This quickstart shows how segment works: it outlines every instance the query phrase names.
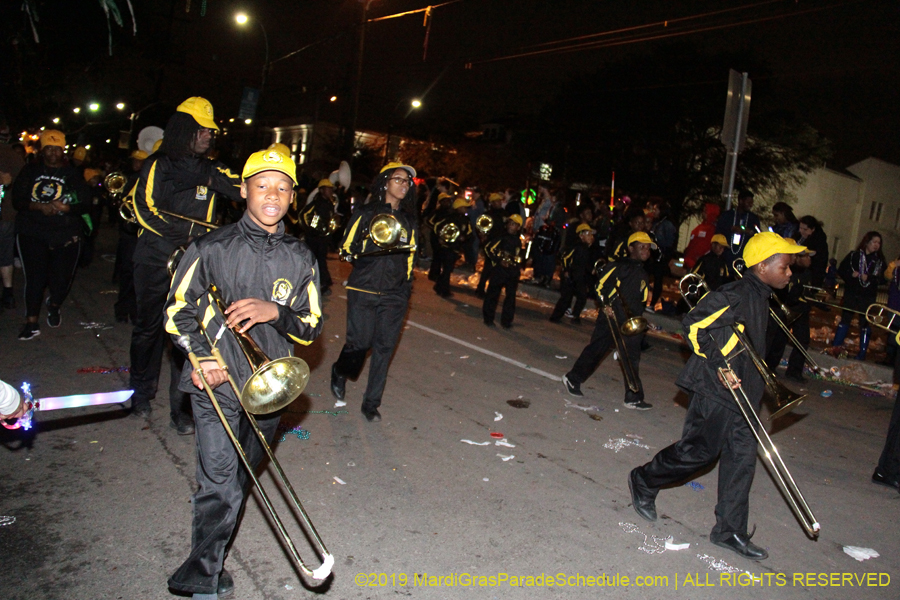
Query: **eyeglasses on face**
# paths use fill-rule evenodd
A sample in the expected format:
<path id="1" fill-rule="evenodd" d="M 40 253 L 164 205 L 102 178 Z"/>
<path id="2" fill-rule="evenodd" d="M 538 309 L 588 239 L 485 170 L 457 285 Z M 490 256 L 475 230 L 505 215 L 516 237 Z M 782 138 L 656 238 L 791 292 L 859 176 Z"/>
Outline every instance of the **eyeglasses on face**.
<path id="1" fill-rule="evenodd" d="M 412 179 L 399 176 L 393 177 L 388 179 L 398 185 L 407 185 L 407 186 L 411 185 Z"/>

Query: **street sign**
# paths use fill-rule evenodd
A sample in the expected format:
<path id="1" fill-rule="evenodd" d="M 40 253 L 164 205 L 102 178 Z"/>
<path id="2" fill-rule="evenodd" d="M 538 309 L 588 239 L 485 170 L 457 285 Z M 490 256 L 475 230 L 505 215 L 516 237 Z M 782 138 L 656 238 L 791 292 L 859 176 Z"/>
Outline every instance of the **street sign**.
<path id="1" fill-rule="evenodd" d="M 244 87 L 238 114 L 238 118 L 242 120 L 247 119 L 255 119 L 255 115 L 259 101 L 260 93 L 258 89 L 249 87 Z"/>
<path id="2" fill-rule="evenodd" d="M 747 73 L 739 73 L 732 69 L 729 73 L 729 82 L 724 121 L 721 139 L 727 150 L 722 192 L 726 205 L 726 211 L 731 209 L 737 161 L 737 156 L 742 150 L 745 144 L 752 85 Z"/>

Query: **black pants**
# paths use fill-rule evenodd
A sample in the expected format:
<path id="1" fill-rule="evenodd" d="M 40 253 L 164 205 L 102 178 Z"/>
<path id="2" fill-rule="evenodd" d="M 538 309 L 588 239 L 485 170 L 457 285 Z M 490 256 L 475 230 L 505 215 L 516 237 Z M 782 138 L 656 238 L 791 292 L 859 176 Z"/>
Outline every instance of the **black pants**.
<path id="1" fill-rule="evenodd" d="M 192 534 L 191 553 L 187 559 L 169 579 L 168 585 L 179 592 L 215 594 L 226 552 L 235 532 L 252 481 L 242 463 L 211 402 L 205 393 L 190 394 L 196 432 L 197 463 L 196 476 L 199 489 L 192 497 Z M 266 453 L 227 383 L 216 389 L 216 397 L 228 422 L 248 457 L 249 462 L 256 469 Z M 256 417 L 259 426 L 270 446 L 280 419 L 280 412 L 273 415 L 261 415 Z"/>
<path id="2" fill-rule="evenodd" d="M 511 327 L 515 314 L 516 291 L 518 286 L 520 273 L 518 269 L 508 269 L 501 267 L 495 267 L 491 273 L 483 306 L 483 318 L 486 323 L 493 323 L 494 321 L 501 291 L 505 293 L 501 316 L 501 324 L 505 327 Z"/>
<path id="3" fill-rule="evenodd" d="M 305 236 L 305 241 L 307 245 L 313 253 L 316 259 L 319 271 L 320 289 L 323 291 L 331 287 L 333 282 L 327 267 L 327 259 L 329 244 L 329 240 L 327 236 L 318 237 L 312 234 Z"/>
<path id="4" fill-rule="evenodd" d="M 70 290 L 78 263 L 81 249 L 80 238 L 74 237 L 66 244 L 52 245 L 46 239 L 19 234 L 17 238 L 19 255 L 22 263 L 25 280 L 24 292 L 26 309 L 26 317 L 38 317 L 44 298 L 45 289 L 49 288 L 48 304 L 57 308 L 62 305 Z"/>
<path id="5" fill-rule="evenodd" d="M 137 303 L 134 282 L 134 269 L 133 258 L 137 242 L 137 236 L 120 231 L 116 254 L 115 278 L 119 286 L 118 298 L 114 308 L 116 319 L 130 318 L 136 321 Z"/>
<path id="6" fill-rule="evenodd" d="M 431 230 L 429 230 L 428 235 L 429 244 L 431 249 L 431 255 L 432 261 L 429 270 L 428 279 L 437 282 L 441 270 L 441 266 L 439 262 L 440 245 L 438 236 Z"/>
<path id="7" fill-rule="evenodd" d="M 609 350 L 616 346 L 607 319 L 601 312 L 598 317 L 590 342 L 583 350 L 572 369 L 566 375 L 571 382 L 579 384 L 584 383 L 593 373 Z M 632 336 L 623 336 L 624 343 L 628 356 L 629 363 L 635 376 L 639 390 L 635 393 L 625 383 L 625 403 L 636 403 L 644 400 L 644 393 L 639 374 L 641 344 L 644 338 L 644 334 Z M 625 357 L 619 356 L 621 362 Z"/>
<path id="8" fill-rule="evenodd" d="M 572 312 L 574 318 L 579 320 L 582 311 L 586 305 L 588 289 L 587 282 L 582 278 L 573 278 L 566 274 L 562 279 L 560 293 L 560 297 L 550 317 L 550 321 L 557 321 L 561 319 L 565 313 L 566 309 L 570 308 L 574 296 L 575 302 Z"/>
<path id="9" fill-rule="evenodd" d="M 174 348 L 164 328 L 165 315 L 164 310 L 170 285 L 170 279 L 165 266 L 156 266 L 134 263 L 134 279 L 137 307 L 130 349 L 130 386 L 134 391 L 132 398 L 132 408 L 148 405 L 156 395 L 164 350 L 168 345 L 170 358 L 170 380 L 169 393 L 171 418 L 175 421 L 189 417 L 187 406 L 187 396 L 178 387 L 185 358 L 182 353 Z"/>
<path id="10" fill-rule="evenodd" d="M 476 292 L 478 294 L 484 294 L 486 290 L 486 287 L 489 282 L 490 278 L 496 267 L 493 264 L 486 256 L 483 262 L 482 270 L 479 277 L 479 281 L 477 285 Z"/>
<path id="11" fill-rule="evenodd" d="M 788 337 L 781 328 L 774 321 L 769 315 L 767 329 L 767 350 L 765 361 L 773 372 L 777 368 L 782 357 L 788 341 Z M 809 311 L 805 310 L 789 327 L 792 333 L 804 350 L 808 349 L 810 341 Z M 793 348 L 788 361 L 786 374 L 802 375 L 805 358 L 798 348 Z"/>
<path id="12" fill-rule="evenodd" d="M 435 258 L 432 263 L 432 268 L 434 268 L 434 264 L 437 263 L 437 275 L 435 289 L 436 292 L 442 295 L 446 295 L 451 293 L 450 282 L 451 275 L 459 258 L 459 254 L 455 250 L 438 245 Z"/>
<path id="13" fill-rule="evenodd" d="M 900 479 L 900 399 L 896 399 L 889 425 L 885 444 L 878 463 L 878 469 L 890 480 L 896 480 Z M 900 353 L 895 357 L 894 370 L 894 383 L 900 382 Z"/>
<path id="14" fill-rule="evenodd" d="M 747 422 L 740 414 L 709 398 L 694 393 L 687 412 L 681 440 L 660 451 L 650 462 L 636 469 L 637 484 L 642 495 L 655 498 L 661 487 L 684 481 L 719 459 L 718 498 L 715 510 L 716 523 L 710 534 L 710 541 L 723 541 L 735 534 L 746 534 L 749 510 L 749 494 L 755 470 L 757 441 Z"/>
<path id="15" fill-rule="evenodd" d="M 339 375 L 354 380 L 360 376 L 368 349 L 372 350 L 367 387 L 363 398 L 362 407 L 367 410 L 378 408 L 381 402 L 391 358 L 398 341 L 408 306 L 409 298 L 408 293 L 394 294 L 374 294 L 348 289 L 346 342 L 334 367 Z"/>

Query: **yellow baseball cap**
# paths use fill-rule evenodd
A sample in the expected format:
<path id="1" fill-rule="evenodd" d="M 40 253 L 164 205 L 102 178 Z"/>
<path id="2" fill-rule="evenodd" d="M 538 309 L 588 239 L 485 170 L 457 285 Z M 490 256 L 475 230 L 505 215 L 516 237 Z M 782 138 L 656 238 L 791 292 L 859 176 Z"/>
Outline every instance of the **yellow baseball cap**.
<path id="1" fill-rule="evenodd" d="M 516 223 L 521 227 L 523 224 L 523 220 L 521 216 L 517 214 L 514 214 L 510 216 L 509 215 L 508 220 Z"/>
<path id="2" fill-rule="evenodd" d="M 446 198 L 453 198 L 454 196 L 450 194 L 443 192 L 438 194 L 438 201 L 440 201 Z"/>
<path id="3" fill-rule="evenodd" d="M 148 155 L 145 151 L 137 149 L 139 150 L 134 150 L 130 156 L 130 158 L 138 160 L 144 160 L 149 157 L 148 156 Z"/>
<path id="4" fill-rule="evenodd" d="M 85 169 L 83 174 L 85 182 L 90 182 L 93 178 L 102 176 L 103 172 L 98 169 L 89 168 Z"/>
<path id="5" fill-rule="evenodd" d="M 414 168 L 410 166 L 403 164 L 399 162 L 390 162 L 381 169 L 379 173 L 384 173 L 385 171 L 398 169 L 401 168 L 406 170 L 409 174 L 411 178 L 416 178 L 416 172 Z"/>
<path id="6" fill-rule="evenodd" d="M 286 156 L 291 157 L 291 150 L 288 146 L 284 144 L 279 142 L 275 142 L 268 147 L 269 150 L 275 150 L 281 153 Z"/>
<path id="7" fill-rule="evenodd" d="M 317 187 L 321 188 L 322 187 L 327 187 L 334 188 L 334 184 L 328 178 L 324 178 L 319 181 L 319 182 Z"/>
<path id="8" fill-rule="evenodd" d="M 646 232 L 637 232 L 632 234 L 628 239 L 628 244 L 629 246 L 634 243 L 644 243 L 649 244 L 652 248 L 656 249 L 656 244 L 654 243 Z"/>
<path id="9" fill-rule="evenodd" d="M 64 148 L 66 144 L 65 140 L 65 136 L 61 131 L 55 130 L 46 130 L 41 133 L 40 138 L 41 146 L 56 146 Z"/>
<path id="10" fill-rule="evenodd" d="M 176 110 L 189 115 L 202 127 L 218 131 L 219 129 L 214 120 L 213 108 L 210 102 L 204 98 L 200 97 L 190 97 L 179 105 Z"/>
<path id="11" fill-rule="evenodd" d="M 488 198 L 489 202 L 501 201 L 504 199 L 503 195 L 497 192 L 495 192 L 490 194 Z"/>
<path id="12" fill-rule="evenodd" d="M 73 159 L 78 160 L 82 160 L 86 159 L 87 151 L 85 147 L 79 146 L 74 150 L 73 155 Z"/>
<path id="13" fill-rule="evenodd" d="M 591 226 L 585 223 L 581 223 L 576 229 L 576 234 L 580 235 L 587 232 L 594 234 L 597 232 Z"/>
<path id="14" fill-rule="evenodd" d="M 454 210 L 463 207 L 470 207 L 470 202 L 466 198 L 460 197 L 453 202 L 452 207 Z"/>
<path id="15" fill-rule="evenodd" d="M 242 180 L 244 181 L 257 174 L 266 171 L 277 171 L 289 176 L 296 186 L 297 181 L 296 174 L 296 166 L 290 158 L 277 151 L 267 149 L 253 153 L 246 162 L 242 172 Z"/>
<path id="16" fill-rule="evenodd" d="M 778 234 L 771 232 L 763 232 L 755 235 L 748 240 L 743 252 L 743 258 L 747 267 L 751 267 L 763 261 L 776 254 L 795 254 L 807 251 L 806 247 L 798 245 L 794 240 L 787 240 Z"/>
<path id="17" fill-rule="evenodd" d="M 710 243 L 717 243 L 723 246 L 728 246 L 728 242 L 726 238 L 723 234 L 715 234 L 712 238 Z"/>

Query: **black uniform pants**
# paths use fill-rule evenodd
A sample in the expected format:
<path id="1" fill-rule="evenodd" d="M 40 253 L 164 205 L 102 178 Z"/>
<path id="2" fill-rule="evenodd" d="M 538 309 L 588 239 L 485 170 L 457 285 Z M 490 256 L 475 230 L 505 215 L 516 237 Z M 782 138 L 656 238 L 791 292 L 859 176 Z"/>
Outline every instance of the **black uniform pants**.
<path id="1" fill-rule="evenodd" d="M 192 497 L 192 538 L 190 555 L 167 582 L 170 587 L 181 592 L 215 594 L 226 553 L 237 527 L 252 479 L 248 475 L 209 398 L 205 393 L 194 393 L 191 397 L 196 433 L 197 466 L 196 473 L 198 490 Z M 216 389 L 216 397 L 228 422 L 255 470 L 265 455 L 265 451 L 227 383 Z M 270 447 L 280 419 L 280 413 L 255 417 Z"/>
<path id="2" fill-rule="evenodd" d="M 593 373 L 609 350 L 615 347 L 615 341 L 612 336 L 608 321 L 601 311 L 598 317 L 590 342 L 582 351 L 571 371 L 565 375 L 573 383 L 580 384 L 585 382 Z M 644 338 L 644 334 L 630 336 L 623 336 L 624 344 L 628 355 L 628 359 L 635 377 L 639 392 L 632 391 L 625 383 L 625 403 L 636 403 L 644 400 L 644 393 L 639 374 L 641 344 Z M 624 356 L 619 356 L 620 361 L 625 360 Z"/>
<path id="3" fill-rule="evenodd" d="M 19 255 L 22 263 L 25 280 L 24 292 L 26 309 L 26 317 L 38 317 L 44 298 L 45 289 L 49 288 L 48 304 L 55 307 L 62 305 L 70 290 L 78 263 L 82 243 L 76 238 L 66 245 L 51 247 L 50 243 L 42 238 L 19 234 L 17 238 Z"/>
<path id="4" fill-rule="evenodd" d="M 501 291 L 505 293 L 501 316 L 501 326 L 511 327 L 515 314 L 516 291 L 518 286 L 520 273 L 518 269 L 508 269 L 496 266 L 491 273 L 483 306 L 483 318 L 486 323 L 493 323 L 494 321 Z"/>
<path id="5" fill-rule="evenodd" d="M 409 302 L 409 295 L 405 293 L 395 294 L 374 294 L 348 289 L 346 342 L 334 367 L 338 375 L 355 380 L 361 373 L 368 350 L 372 350 L 367 387 L 363 398 L 362 407 L 367 410 L 378 408 L 381 402 L 391 358 L 399 338 Z"/>
<path id="6" fill-rule="evenodd" d="M 431 250 L 431 257 L 432 261 L 429 270 L 428 279 L 436 282 L 440 273 L 441 267 L 439 260 L 440 249 L 441 249 L 438 236 L 431 230 L 428 230 L 428 237 L 429 243 Z"/>
<path id="7" fill-rule="evenodd" d="M 900 399 L 896 399 L 889 425 L 885 444 L 878 463 L 878 469 L 890 480 L 900 480 Z M 900 353 L 895 357 L 894 376 L 894 381 L 898 383 L 898 377 L 900 377 Z"/>
<path id="8" fill-rule="evenodd" d="M 451 293 L 450 282 L 451 275 L 459 258 L 459 254 L 454 250 L 439 245 L 433 265 L 437 261 L 438 269 L 435 290 L 438 294 L 446 295 Z"/>
<path id="9" fill-rule="evenodd" d="M 132 408 L 148 405 L 156 395 L 164 350 L 168 345 L 170 356 L 170 380 L 169 393 L 171 417 L 175 422 L 188 416 L 186 395 L 178 387 L 185 358 L 182 352 L 175 350 L 164 328 L 166 316 L 164 310 L 170 285 L 170 279 L 165 266 L 156 266 L 134 263 L 134 279 L 137 307 L 130 348 L 130 386 L 134 391 L 132 398 Z"/>
<path id="10" fill-rule="evenodd" d="M 329 238 L 324 236 L 320 237 L 310 234 L 305 237 L 305 241 L 307 245 L 313 253 L 317 262 L 319 274 L 320 287 L 322 291 L 331 287 L 333 282 L 327 267 L 327 259 L 329 244 Z"/>
<path id="11" fill-rule="evenodd" d="M 136 318 L 137 305 L 134 281 L 134 267 L 133 258 L 137 242 L 137 235 L 124 232 L 120 230 L 116 256 L 115 278 L 119 286 L 118 299 L 114 307 L 116 319 L 131 318 L 133 322 Z"/>
<path id="12" fill-rule="evenodd" d="M 788 342 L 788 337 L 777 323 L 769 316 L 767 328 L 767 353 L 765 359 L 767 365 L 774 371 L 778 366 Z M 810 341 L 809 311 L 805 310 L 789 327 L 792 333 L 804 350 L 808 349 Z M 805 358 L 799 349 L 793 348 L 788 360 L 787 373 L 798 375 L 802 374 Z"/>
<path id="13" fill-rule="evenodd" d="M 648 463 L 636 469 L 636 479 L 641 495 L 655 498 L 661 487 L 687 480 L 719 459 L 718 498 L 715 510 L 716 524 L 710 534 L 710 541 L 723 541 L 735 534 L 746 535 L 749 510 L 749 494 L 756 466 L 757 441 L 746 420 L 737 412 L 716 401 L 695 393 L 692 397 L 685 420 L 682 437 L 679 441 L 663 449 Z"/>
<path id="14" fill-rule="evenodd" d="M 575 304 L 572 310 L 572 314 L 575 319 L 579 319 L 582 311 L 586 305 L 588 289 L 586 280 L 582 278 L 575 279 L 566 274 L 562 279 L 560 293 L 560 297 L 550 317 L 550 321 L 557 321 L 561 319 L 565 313 L 566 309 L 570 308 L 573 297 L 575 298 Z"/>

